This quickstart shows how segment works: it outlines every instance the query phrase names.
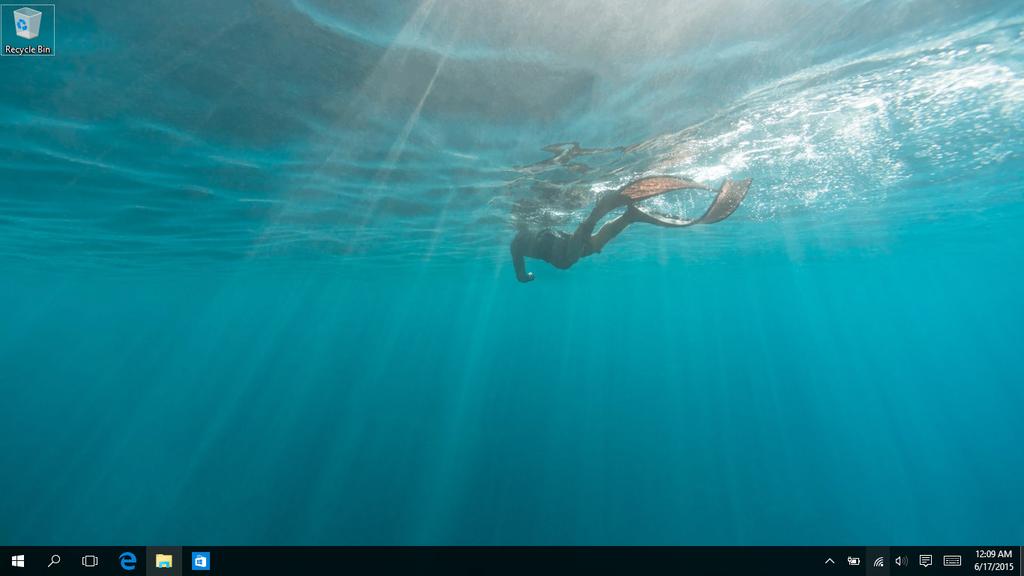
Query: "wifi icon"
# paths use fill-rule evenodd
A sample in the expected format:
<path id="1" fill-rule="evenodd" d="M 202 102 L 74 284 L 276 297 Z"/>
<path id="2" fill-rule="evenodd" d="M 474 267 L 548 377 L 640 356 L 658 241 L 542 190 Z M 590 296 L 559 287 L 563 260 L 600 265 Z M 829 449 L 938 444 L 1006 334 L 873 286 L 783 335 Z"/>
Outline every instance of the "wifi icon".
<path id="1" fill-rule="evenodd" d="M 883 568 L 885 565 L 885 558 L 881 556 L 875 559 L 873 563 L 873 567 L 879 568 Z"/>

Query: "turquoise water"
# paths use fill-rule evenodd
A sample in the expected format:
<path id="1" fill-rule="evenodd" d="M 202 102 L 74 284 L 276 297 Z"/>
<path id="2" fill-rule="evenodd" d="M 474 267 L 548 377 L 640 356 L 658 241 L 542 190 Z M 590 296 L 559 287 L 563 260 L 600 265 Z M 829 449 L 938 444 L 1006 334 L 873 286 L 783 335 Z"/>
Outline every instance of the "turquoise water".
<path id="1" fill-rule="evenodd" d="M 0 95 L 0 395 L 0 542 L 23 544 L 963 544 L 1024 542 L 1021 343 L 1024 339 L 1024 9 L 1012 2 L 690 2 L 685 4 L 486 2 L 293 2 L 58 2 L 56 57 L 0 59 L 4 88 Z M 749 196 L 728 221 L 680 231 L 635 224 L 601 252 L 566 271 L 529 261 L 536 282 L 516 283 L 507 249 L 518 225 L 573 229 L 602 191 L 651 173 L 687 176 L 715 185 L 726 177 L 754 179 Z M 693 215 L 708 198 L 678 195 L 658 201 L 662 210 Z"/>

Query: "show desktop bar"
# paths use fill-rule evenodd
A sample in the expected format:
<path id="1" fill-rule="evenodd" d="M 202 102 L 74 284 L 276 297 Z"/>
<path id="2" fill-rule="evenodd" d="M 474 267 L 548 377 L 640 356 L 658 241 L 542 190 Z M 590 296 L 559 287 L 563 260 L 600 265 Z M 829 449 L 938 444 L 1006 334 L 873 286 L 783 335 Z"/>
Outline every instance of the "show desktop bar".
<path id="1" fill-rule="evenodd" d="M 0 574 L 35 575 L 85 574 L 90 576 L 143 574 L 147 576 L 300 574 L 505 575 L 561 574 L 610 575 L 753 575 L 758 574 L 815 575 L 923 575 L 946 576 L 981 574 L 1024 576 L 1020 562 L 1021 546 L 933 547 L 206 547 L 4 547 Z"/>

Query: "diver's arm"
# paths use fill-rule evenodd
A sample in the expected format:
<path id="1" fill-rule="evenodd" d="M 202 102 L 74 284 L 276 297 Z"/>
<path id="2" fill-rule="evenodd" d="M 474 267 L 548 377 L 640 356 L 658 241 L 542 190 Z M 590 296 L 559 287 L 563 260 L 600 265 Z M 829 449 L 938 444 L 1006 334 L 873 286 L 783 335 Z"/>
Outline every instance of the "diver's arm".
<path id="1" fill-rule="evenodd" d="M 534 281 L 534 273 L 526 272 L 526 264 L 523 260 L 522 254 L 517 254 L 512 257 L 512 264 L 515 265 L 515 277 L 520 282 L 530 282 Z"/>
<path id="2" fill-rule="evenodd" d="M 534 274 L 525 271 L 525 262 L 523 254 L 513 248 L 513 262 L 517 279 L 521 282 L 526 283 L 534 280 Z"/>
<path id="3" fill-rule="evenodd" d="M 525 271 L 525 266 L 524 249 L 523 245 L 526 240 L 524 233 L 520 233 L 513 241 L 511 245 L 511 252 L 516 276 L 519 281 L 524 283 L 529 282 L 534 280 L 534 274 Z"/>

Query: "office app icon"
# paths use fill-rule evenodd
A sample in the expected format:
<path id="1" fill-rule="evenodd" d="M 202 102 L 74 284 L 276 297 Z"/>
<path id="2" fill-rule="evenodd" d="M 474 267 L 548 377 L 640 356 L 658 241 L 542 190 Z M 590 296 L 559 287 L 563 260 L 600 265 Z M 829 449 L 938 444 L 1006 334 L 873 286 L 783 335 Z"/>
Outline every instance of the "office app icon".
<path id="1" fill-rule="evenodd" d="M 155 568 L 173 568 L 173 555 L 169 554 L 159 554 L 159 553 L 155 555 Z"/>

